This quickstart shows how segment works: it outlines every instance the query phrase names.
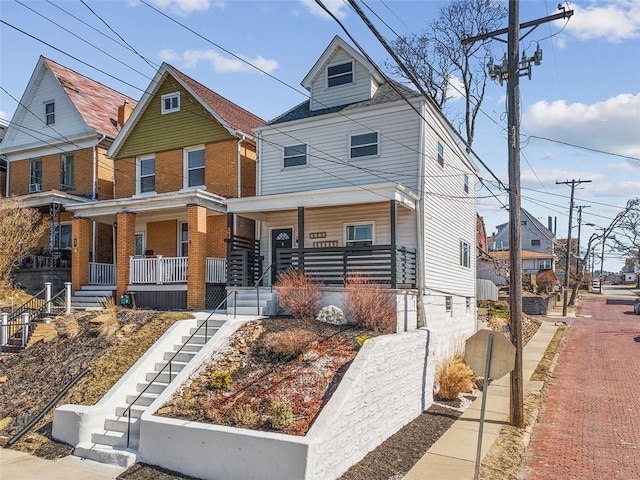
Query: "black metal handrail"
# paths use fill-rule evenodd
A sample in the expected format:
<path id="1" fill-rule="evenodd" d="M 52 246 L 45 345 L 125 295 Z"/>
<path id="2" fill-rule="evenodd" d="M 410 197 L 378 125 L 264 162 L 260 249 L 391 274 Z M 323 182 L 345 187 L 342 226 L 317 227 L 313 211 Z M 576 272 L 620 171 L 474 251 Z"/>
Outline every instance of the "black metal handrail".
<path id="1" fill-rule="evenodd" d="M 259 286 L 265 276 L 276 264 L 277 263 L 273 262 L 269 266 L 262 274 L 255 283 L 254 285 L 256 290 L 256 299 L 257 303 L 256 305 L 257 311 L 257 315 L 260 315 Z M 274 283 L 270 282 L 270 291 L 273 292 L 273 284 Z"/>
<path id="2" fill-rule="evenodd" d="M 72 387 L 91 370 L 90 367 L 86 367 L 64 387 L 56 395 L 43 409 L 40 413 L 39 413 L 26 425 L 18 432 L 5 444 L 3 448 L 9 448 L 16 442 L 36 424 L 68 391 Z"/>
<path id="3" fill-rule="evenodd" d="M 10 314 L 9 319 L 11 321 L 18 317 L 23 313 L 27 311 L 35 310 L 37 307 L 31 305 L 35 305 L 37 300 L 43 301 L 43 299 L 37 298 L 41 295 L 46 292 L 46 287 L 34 295 L 27 301 L 19 307 L 17 308 Z"/>
<path id="4" fill-rule="evenodd" d="M 122 413 L 122 416 L 126 416 L 128 418 L 127 433 L 127 440 L 126 447 L 128 448 L 130 444 L 131 413 L 131 409 L 134 405 L 159 377 L 164 372 L 167 367 L 169 367 L 169 379 L 168 384 L 170 384 L 172 380 L 172 372 L 171 368 L 172 362 L 175 358 L 189 342 L 200 330 L 204 325 L 205 329 L 205 345 L 208 341 L 208 321 L 215 313 L 228 299 L 233 294 L 237 294 L 237 291 L 232 290 L 225 298 L 197 328 L 183 344 L 156 374 L 155 376 Z"/>

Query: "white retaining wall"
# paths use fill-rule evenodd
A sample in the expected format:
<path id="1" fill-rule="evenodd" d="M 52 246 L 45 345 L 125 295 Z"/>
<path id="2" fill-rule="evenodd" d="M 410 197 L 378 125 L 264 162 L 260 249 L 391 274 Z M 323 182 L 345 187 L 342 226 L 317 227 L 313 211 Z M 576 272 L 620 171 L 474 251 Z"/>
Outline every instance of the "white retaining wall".
<path id="1" fill-rule="evenodd" d="M 429 407 L 432 397 L 435 366 L 428 331 L 422 329 L 410 332 L 378 337 L 367 340 L 328 403 L 319 415 L 306 437 L 300 437 L 268 432 L 262 432 L 160 417 L 151 414 L 166 402 L 172 393 L 166 389 L 141 417 L 139 460 L 205 479 L 220 480 L 333 480 L 382 442 Z M 183 370 L 179 375 L 185 381 L 188 376 Z"/>

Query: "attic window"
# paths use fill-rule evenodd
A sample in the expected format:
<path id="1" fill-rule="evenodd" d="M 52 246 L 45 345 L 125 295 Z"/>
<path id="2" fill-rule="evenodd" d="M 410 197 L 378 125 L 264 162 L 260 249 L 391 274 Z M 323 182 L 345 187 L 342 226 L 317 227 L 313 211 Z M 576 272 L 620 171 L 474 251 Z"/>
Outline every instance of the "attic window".
<path id="1" fill-rule="evenodd" d="M 174 93 L 165 94 L 161 96 L 161 113 L 164 114 L 176 112 L 180 110 L 180 92 L 172 92 Z"/>
<path id="2" fill-rule="evenodd" d="M 347 84 L 353 82 L 353 62 L 349 61 L 350 62 L 343 63 L 336 65 L 328 67 L 327 71 L 327 75 L 328 87 L 332 87 Z"/>
<path id="3" fill-rule="evenodd" d="M 46 125 L 51 125 L 55 124 L 55 102 L 51 101 L 52 102 L 46 102 L 44 106 L 45 108 L 45 121 Z"/>

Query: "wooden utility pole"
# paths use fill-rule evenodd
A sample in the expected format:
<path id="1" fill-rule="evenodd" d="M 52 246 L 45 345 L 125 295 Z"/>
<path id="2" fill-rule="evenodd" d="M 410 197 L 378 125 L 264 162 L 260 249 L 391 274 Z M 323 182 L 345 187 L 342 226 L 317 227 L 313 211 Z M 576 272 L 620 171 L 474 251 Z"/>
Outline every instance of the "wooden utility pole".
<path id="1" fill-rule="evenodd" d="M 507 83 L 508 133 L 509 210 L 510 285 L 509 290 L 510 325 L 511 340 L 516 349 L 515 368 L 511 373 L 510 382 L 511 391 L 510 402 L 510 423 L 519 428 L 524 427 L 523 394 L 522 295 L 521 213 L 520 180 L 520 109 L 519 76 L 524 75 L 531 77 L 531 62 L 538 66 L 542 60 L 542 51 L 538 47 L 533 57 L 527 58 L 524 54 L 521 60 L 519 53 L 520 27 L 535 29 L 539 24 L 563 18 L 570 18 L 574 12 L 563 8 L 561 13 L 520 24 L 519 19 L 519 0 L 509 0 L 509 9 L 508 28 L 471 37 L 463 40 L 464 44 L 495 37 L 507 33 L 507 57 L 501 65 L 494 65 L 492 59 L 488 65 L 490 78 L 499 80 L 501 84 L 506 79 Z"/>

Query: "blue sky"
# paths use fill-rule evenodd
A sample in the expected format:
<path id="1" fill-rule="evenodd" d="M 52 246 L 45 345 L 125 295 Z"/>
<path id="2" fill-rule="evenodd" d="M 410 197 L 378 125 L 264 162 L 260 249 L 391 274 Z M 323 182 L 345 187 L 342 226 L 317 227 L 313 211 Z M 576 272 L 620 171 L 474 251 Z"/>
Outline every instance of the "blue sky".
<path id="1" fill-rule="evenodd" d="M 335 34 L 346 38 L 337 23 L 321 12 L 312 0 L 288 1 L 144 0 L 206 38 L 201 38 L 136 0 L 85 0 L 97 16 L 79 1 L 0 0 L 0 19 L 51 45 L 47 46 L 6 25 L 0 24 L 0 85 L 11 95 L 0 90 L 0 121 L 10 119 L 17 105 L 10 95 L 20 98 L 40 54 L 138 99 L 154 74 L 156 68 L 126 48 L 102 19 L 152 65 L 166 61 L 221 94 L 265 119 L 273 118 L 303 100 L 301 81 Z M 557 217 L 558 237 L 567 236 L 570 187 L 555 182 L 574 179 L 593 180 L 576 188 L 576 205 L 591 205 L 583 210 L 583 222 L 606 227 L 629 198 L 640 196 L 640 0 L 610 0 L 566 4 L 576 12 L 570 20 L 540 25 L 520 45 L 531 56 L 537 41 L 545 54 L 541 66 L 534 67 L 531 80 L 521 78 L 522 148 L 522 206 L 546 224 L 548 216 Z M 505 87 L 493 82 L 488 86 L 473 148 L 502 182 L 507 183 L 507 163 Z M 445 2 L 431 1 L 365 0 L 363 7 L 386 38 L 391 40 L 396 36 L 367 9 L 367 5 L 398 33 L 419 32 Z M 387 59 L 385 51 L 343 0 L 328 0 L 324 3 L 335 13 L 378 64 Z M 489 234 L 509 215 L 491 193 L 508 202 L 496 185 L 489 184 L 492 193 L 480 189 L 478 211 L 484 217 Z M 557 2 L 533 0 L 520 2 L 520 18 L 522 22 L 557 13 Z M 604 269 L 617 271 L 623 263 L 607 252 Z M 274 79 L 238 60 L 231 52 L 272 75 Z M 583 246 L 594 227 L 583 227 Z M 501 57 L 506 46 L 496 41 L 497 58 Z M 488 181 L 494 180 L 483 167 L 479 175 Z M 453 111 L 461 100 L 450 103 Z M 106 73 L 98 72 L 87 65 L 95 66 Z"/>

